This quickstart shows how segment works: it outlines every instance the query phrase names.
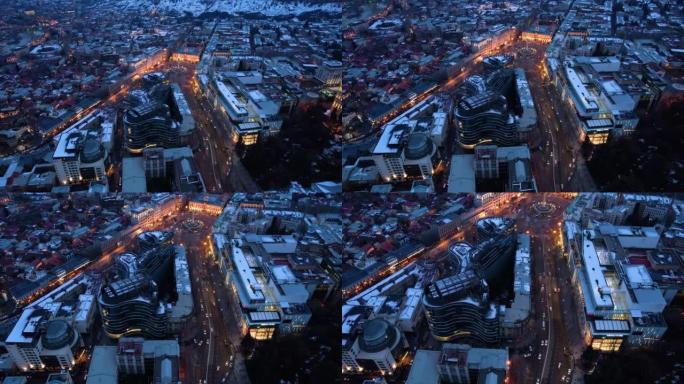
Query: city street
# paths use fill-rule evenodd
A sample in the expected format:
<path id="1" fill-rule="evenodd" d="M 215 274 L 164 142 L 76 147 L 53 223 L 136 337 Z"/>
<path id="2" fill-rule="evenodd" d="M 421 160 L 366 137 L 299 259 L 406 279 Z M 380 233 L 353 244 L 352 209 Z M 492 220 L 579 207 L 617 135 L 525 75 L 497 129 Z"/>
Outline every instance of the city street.
<path id="1" fill-rule="evenodd" d="M 563 213 L 571 198 L 552 194 L 546 194 L 546 201 L 555 207 L 550 213 L 541 214 L 534 209 L 534 205 L 544 201 L 544 194 L 522 194 L 518 197 L 501 201 L 493 200 L 461 216 L 461 230 L 417 256 L 441 259 L 450 244 L 465 238 L 467 242 L 475 239 L 476 233 L 475 223 L 479 219 L 491 216 L 502 216 L 515 218 L 517 233 L 531 235 L 532 279 L 531 283 L 532 299 L 531 317 L 518 338 L 508 343 L 511 363 L 509 374 L 510 383 L 539 384 L 569 382 L 575 370 L 575 362 L 579 360 L 583 347 L 569 272 L 561 248 L 560 225 Z"/>
<path id="2" fill-rule="evenodd" d="M 179 337 L 181 344 L 185 375 L 184 382 L 201 383 L 248 383 L 244 359 L 239 352 L 241 335 L 234 309 L 238 307 L 232 303 L 222 276 L 211 253 L 209 242 L 211 227 L 215 219 L 213 216 L 180 212 L 176 221 L 170 228 L 159 228 L 175 232 L 174 242 L 185 247 L 191 274 L 194 300 L 194 315 Z M 184 221 L 190 218 L 201 221 L 204 226 L 196 232 L 188 231 L 183 225 Z"/>
<path id="3" fill-rule="evenodd" d="M 178 337 L 181 348 L 181 375 L 185 383 L 249 383 L 243 356 L 238 349 L 242 338 L 235 310 L 239 304 L 234 304 L 219 270 L 211 253 L 209 244 L 211 228 L 215 220 L 214 216 L 190 213 L 186 211 L 181 211 L 173 216 L 167 216 L 155 225 L 148 226 L 143 230 L 157 230 L 172 231 L 174 235 L 173 243 L 184 246 L 190 268 L 194 305 L 193 316 Z M 122 245 L 104 254 L 96 261 L 88 266 L 87 270 L 100 273 L 110 265 L 115 255 L 132 250 Z M 182 225 L 186 219 L 200 220 L 202 228 L 196 232 L 190 231 Z M 141 232 L 144 228 L 137 228 L 131 233 L 130 242 Z"/>
<path id="4" fill-rule="evenodd" d="M 569 279 L 569 274 L 560 249 L 560 226 L 562 215 L 569 201 L 557 195 L 546 194 L 546 200 L 557 208 L 548 215 L 534 214 L 533 204 L 542 200 L 542 195 L 527 195 L 516 206 L 514 215 L 519 233 L 526 233 L 532 236 L 532 275 L 536 277 L 532 284 L 534 306 L 531 319 L 524 333 L 524 337 L 516 341 L 512 347 L 525 353 L 527 357 L 519 355 L 512 357 L 511 377 L 513 383 L 560 383 L 569 381 L 574 367 L 573 352 L 576 358 L 580 357 L 577 351 L 581 349 L 581 339 L 572 294 L 572 286 Z"/>
<path id="5" fill-rule="evenodd" d="M 506 53 L 511 54 L 515 57 L 513 66 L 524 68 L 537 113 L 538 122 L 528 141 L 528 145 L 532 152 L 533 172 L 537 180 L 539 191 L 579 191 L 592 190 L 596 188 L 586 166 L 580 150 L 581 145 L 576 128 L 571 124 L 574 120 L 571 116 L 567 106 L 558 93 L 545 72 L 544 66 L 545 52 L 548 45 L 543 43 L 517 41 Z"/>
<path id="6" fill-rule="evenodd" d="M 214 193 L 236 191 L 254 193 L 260 189 L 234 152 L 234 144 L 231 139 L 229 123 L 215 109 L 201 92 L 196 77 L 195 64 L 164 60 L 161 55 L 147 65 L 137 68 L 135 72 L 130 74 L 127 81 L 121 84 L 113 94 L 76 114 L 58 130 L 49 133 L 37 148 L 52 144 L 52 138 L 88 114 L 100 108 L 116 108 L 116 117 L 113 146 L 108 170 L 109 188 L 113 191 L 121 190 L 121 160 L 127 154 L 123 144 L 123 127 L 121 120 L 124 111 L 122 103 L 128 96 L 129 91 L 139 86 L 140 79 L 146 74 L 153 72 L 165 72 L 170 80 L 179 84 L 187 101 L 196 124 L 196 130 L 189 143 L 193 151 L 195 161 L 203 177 L 207 192 Z"/>
<path id="7" fill-rule="evenodd" d="M 481 50 L 463 59 L 456 70 L 441 86 L 432 88 L 400 105 L 378 122 L 377 127 L 382 125 L 431 95 L 442 92 L 453 93 L 467 77 L 482 72 L 481 62 L 484 57 L 495 55 L 510 55 L 514 58 L 513 67 L 520 67 L 524 69 L 537 113 L 537 124 L 531 132 L 527 143 L 531 152 L 532 172 L 535 177 L 539 191 L 584 191 L 596 189 L 581 152 L 581 143 L 569 107 L 562 99 L 555 86 L 549 79 L 544 67 L 545 54 L 548 44 L 536 42 L 524 42 L 519 38 L 512 41 L 499 38 L 495 43 L 491 43 Z M 447 148 L 456 152 L 460 148 Z"/>
<path id="8" fill-rule="evenodd" d="M 193 149 L 195 160 L 203 176 L 208 192 L 242 191 L 251 193 L 256 192 L 260 189 L 234 152 L 234 144 L 231 139 L 230 128 L 224 117 L 220 116 L 201 92 L 197 81 L 194 64 L 174 62 L 169 64 L 169 78 L 180 85 L 196 123 L 196 130 L 191 145 Z"/>
<path id="9" fill-rule="evenodd" d="M 539 191 L 578 191 L 595 190 L 595 186 L 580 151 L 580 144 L 577 131 L 572 125 L 567 105 L 563 102 L 554 85 L 543 74 L 543 64 L 547 44 L 523 42 L 517 39 L 513 43 L 491 48 L 477 53 L 464 61 L 461 72 L 447 81 L 440 91 L 449 91 L 460 85 L 465 78 L 479 71 L 479 64 L 482 58 L 489 55 L 506 54 L 514 56 L 514 67 L 522 67 L 525 72 L 537 113 L 538 123 L 529 136 L 528 145 L 532 154 L 532 167 Z"/>

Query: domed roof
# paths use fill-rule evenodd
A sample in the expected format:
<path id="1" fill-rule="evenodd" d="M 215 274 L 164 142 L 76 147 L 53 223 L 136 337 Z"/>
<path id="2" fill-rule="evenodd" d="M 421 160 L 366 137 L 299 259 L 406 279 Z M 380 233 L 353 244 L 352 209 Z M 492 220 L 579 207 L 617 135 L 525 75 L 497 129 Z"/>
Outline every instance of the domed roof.
<path id="1" fill-rule="evenodd" d="M 103 153 L 103 148 L 101 144 L 96 139 L 89 138 L 84 141 L 82 150 L 81 151 L 81 161 L 84 163 L 90 163 L 94 162 L 98 160 L 102 157 Z"/>
<path id="2" fill-rule="evenodd" d="M 363 325 L 363 333 L 360 339 L 360 345 L 363 350 L 367 352 L 376 352 L 388 348 L 393 349 L 398 342 L 399 337 L 398 330 L 390 325 L 385 319 L 374 319 L 367 322 Z"/>
<path id="3" fill-rule="evenodd" d="M 52 320 L 47 323 L 42 339 L 43 346 L 47 349 L 59 349 L 69 345 L 73 342 L 74 336 L 74 331 L 65 320 L 56 319 L 58 320 Z"/>
<path id="4" fill-rule="evenodd" d="M 387 331 L 389 327 L 389 324 L 381 319 L 373 319 L 365 324 L 363 328 L 363 334 L 364 340 L 368 343 L 374 342 L 381 341 L 386 337 Z"/>
<path id="5" fill-rule="evenodd" d="M 433 143 L 431 139 L 424 133 L 414 132 L 409 135 L 404 153 L 405 157 L 412 160 L 419 159 L 432 154 L 433 148 Z"/>

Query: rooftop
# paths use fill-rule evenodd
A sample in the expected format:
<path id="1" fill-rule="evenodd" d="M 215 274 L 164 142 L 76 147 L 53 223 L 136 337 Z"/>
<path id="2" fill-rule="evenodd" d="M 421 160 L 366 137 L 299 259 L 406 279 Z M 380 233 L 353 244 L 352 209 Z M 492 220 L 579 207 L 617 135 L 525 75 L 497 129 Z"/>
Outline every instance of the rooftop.
<path id="1" fill-rule="evenodd" d="M 590 290 L 588 293 L 591 295 L 592 303 L 598 307 L 613 308 L 613 301 L 610 294 L 610 290 L 601 266 L 598 255 L 593 242 L 587 235 L 586 230 L 583 239 L 583 247 L 582 256 L 587 283 Z"/>
<path id="2" fill-rule="evenodd" d="M 118 370 L 111 367 L 117 367 L 117 359 L 116 355 L 117 351 L 117 346 L 94 346 L 88 371 L 86 384 L 118 384 Z"/>

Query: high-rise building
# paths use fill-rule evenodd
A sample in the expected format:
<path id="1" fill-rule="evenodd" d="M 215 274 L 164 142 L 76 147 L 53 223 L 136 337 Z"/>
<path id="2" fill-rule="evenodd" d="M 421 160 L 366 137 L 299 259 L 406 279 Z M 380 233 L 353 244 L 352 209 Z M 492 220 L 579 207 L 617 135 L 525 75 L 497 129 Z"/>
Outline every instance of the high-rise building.
<path id="1" fill-rule="evenodd" d="M 495 280 L 497 276 L 500 276 L 506 273 L 511 269 L 516 246 L 516 239 L 514 234 L 502 234 L 478 243 L 478 245 L 472 249 L 470 259 L 473 268 L 477 269 L 479 273 L 484 279 L 491 280 Z"/>
<path id="2" fill-rule="evenodd" d="M 360 334 L 355 340 L 348 350 L 345 351 L 345 365 L 349 367 L 355 367 L 372 371 L 378 371 L 382 374 L 391 374 L 396 368 L 398 359 L 405 345 L 401 331 L 397 327 L 392 325 L 384 319 L 376 318 L 365 322 L 360 329 Z"/>
<path id="3" fill-rule="evenodd" d="M 55 150 L 53 154 L 53 163 L 56 175 L 60 183 L 66 185 L 84 183 L 90 181 L 106 181 L 107 169 L 109 162 L 109 153 L 111 149 L 113 124 L 107 120 L 106 115 L 102 110 L 89 115 L 60 134 L 57 138 Z"/>
<path id="4" fill-rule="evenodd" d="M 236 318 L 240 319 L 240 328 L 244 334 L 249 333 L 254 339 L 269 339 L 275 334 L 300 333 L 308 324 L 312 314 L 307 304 L 312 295 L 318 293 L 327 297 L 331 286 L 336 284 L 311 258 L 303 256 L 311 252 L 320 252 L 326 249 L 325 243 L 337 241 L 335 237 L 327 237 L 327 230 L 319 232 L 327 240 L 323 244 L 313 232 L 301 237 L 285 234 L 265 234 L 269 231 L 301 231 L 309 215 L 293 209 L 289 199 L 266 195 L 262 198 L 236 196 L 232 198 L 214 224 L 213 231 L 212 251 L 229 287 L 228 291 L 239 305 L 231 308 Z M 203 209 L 196 204 L 196 209 Z"/>
<path id="5" fill-rule="evenodd" d="M 485 345 L 495 343 L 504 336 L 503 321 L 507 309 L 489 298 L 490 289 L 495 291 L 505 289 L 501 282 L 508 280 L 503 277 L 513 269 L 516 244 L 516 237 L 512 232 L 512 222 L 500 218 L 493 218 L 482 220 L 478 223 L 478 236 L 485 238 L 476 247 L 464 242 L 455 242 L 449 248 L 449 267 L 453 274 L 431 283 L 424 288 L 423 306 L 430 331 L 434 338 L 441 341 L 450 341 L 456 339 L 464 339 L 476 343 Z"/>
<path id="6" fill-rule="evenodd" d="M 166 313 L 157 311 L 160 307 L 157 284 L 152 280 L 141 274 L 136 274 L 104 286 L 98 300 L 103 321 L 103 328 L 109 337 L 118 338 L 129 335 L 141 334 L 149 337 L 160 338 L 167 334 Z"/>
<path id="7" fill-rule="evenodd" d="M 423 306 L 430 331 L 434 338 L 441 341 L 448 341 L 459 338 L 466 338 L 482 344 L 496 343 L 500 339 L 499 320 L 497 310 L 488 304 L 488 291 L 485 285 L 472 269 L 467 269 L 459 274 L 435 281 L 426 287 L 423 298 Z"/>
<path id="8" fill-rule="evenodd" d="M 381 176 L 386 181 L 409 179 L 424 179 L 431 178 L 437 159 L 437 148 L 429 137 L 422 133 L 407 133 L 407 126 L 399 125 L 391 128 L 384 128 L 388 136 L 383 135 L 373 151 L 373 158 Z"/>
<path id="9" fill-rule="evenodd" d="M 92 295 L 96 289 L 93 281 L 87 276 L 80 276 L 66 281 L 58 287 L 27 305 L 18 317 L 10 322 L 9 327 L 4 329 L 0 345 L 6 349 L 14 365 L 21 371 L 64 370 L 70 370 L 75 364 L 82 347 L 82 335 L 90 332 L 95 310 L 94 299 Z"/>
<path id="10" fill-rule="evenodd" d="M 148 231 L 142 233 L 138 235 L 137 239 L 140 252 L 145 252 L 166 244 L 170 244 L 170 243 L 173 238 L 173 232 L 167 231 Z"/>
<path id="11" fill-rule="evenodd" d="M 69 322 L 64 319 L 54 318 L 54 313 L 44 309 L 29 309 L 24 311 L 4 344 L 12 359 L 19 369 L 23 371 L 54 369 L 70 370 L 75 364 L 75 359 L 82 344 L 79 334 Z"/>
<path id="12" fill-rule="evenodd" d="M 255 264 L 255 257 L 249 247 L 242 248 L 243 241 L 235 239 L 230 251 L 227 281 L 234 286 L 238 300 L 241 304 L 240 316 L 243 321 L 243 327 L 254 339 L 270 339 L 278 328 L 283 333 L 300 331 L 308 322 L 312 314 L 306 305 L 309 298 L 309 294 L 304 285 L 296 279 L 291 269 L 285 265 L 280 266 L 265 264 Z M 262 249 L 269 253 L 273 253 L 294 251 L 297 242 L 283 241 L 276 241 L 271 244 L 261 243 Z M 256 237 L 251 238 L 258 241 Z"/>
<path id="13" fill-rule="evenodd" d="M 186 257 L 183 247 L 166 245 L 144 251 L 140 257 L 130 253 L 119 255 L 109 282 L 102 286 L 98 299 L 105 332 L 112 338 L 140 335 L 152 338 L 160 338 L 179 331 L 192 312 L 192 294 Z M 165 287 L 174 291 L 176 299 L 172 304 L 161 299 L 165 292 L 159 292 Z M 175 284 L 170 285 L 171 275 Z"/>
<path id="14" fill-rule="evenodd" d="M 195 130 L 195 124 L 188 107 L 187 102 L 180 88 L 177 84 L 168 85 L 161 75 L 150 74 L 144 77 L 144 88 L 131 91 L 128 100 L 129 107 L 123 117 L 125 147 L 130 153 L 139 154 L 146 148 L 152 147 L 173 148 L 179 147 L 187 142 L 189 135 Z"/>
<path id="15" fill-rule="evenodd" d="M 366 371 L 382 371 L 386 374 L 393 372 L 396 357 L 402 353 L 405 345 L 403 338 L 398 332 L 416 332 L 418 327 L 422 322 L 422 306 L 423 286 L 431 278 L 432 270 L 412 264 L 399 270 L 377 283 L 356 294 L 344 303 L 342 315 L 342 369 L 345 374 L 362 374 Z M 387 348 L 372 348 L 381 341 L 374 333 L 384 334 Z"/>
<path id="16" fill-rule="evenodd" d="M 491 144 L 499 146 L 514 146 L 525 140 L 537 120 L 535 108 L 524 73 L 520 68 L 515 69 L 505 68 L 506 57 L 488 57 L 485 66 L 488 70 L 485 76 L 476 75 L 468 77 L 462 87 L 464 95 L 457 104 L 455 115 L 457 123 L 457 140 L 462 147 L 472 149 L 479 145 L 486 144 Z M 478 177 L 493 177 L 487 172 L 483 173 L 478 169 Z M 484 168 L 491 173 L 493 169 L 493 162 L 490 167 Z M 522 111 L 520 115 L 512 113 L 516 109 Z M 490 162 L 495 157 L 490 156 Z"/>
<path id="17" fill-rule="evenodd" d="M 476 222 L 477 236 L 478 241 L 483 241 L 503 235 L 508 235 L 513 233 L 515 228 L 515 219 L 504 217 L 487 217 L 482 219 L 481 219 Z"/>
<path id="18" fill-rule="evenodd" d="M 286 108 L 290 101 L 273 97 L 263 83 L 262 73 L 257 72 L 231 72 L 209 83 L 209 97 L 220 112 L 224 114 L 231 128 L 231 135 L 234 142 L 241 140 L 246 145 L 256 144 L 260 136 L 267 136 L 278 132 L 282 125 L 283 120 L 280 113 L 282 108 Z"/>
<path id="19" fill-rule="evenodd" d="M 516 118 L 508 112 L 506 96 L 487 89 L 482 93 L 462 98 L 457 105 L 455 115 L 457 120 L 458 134 L 458 141 L 464 148 L 473 148 L 479 144 L 494 144 L 504 146 L 512 146 L 519 143 Z"/>
<path id="20" fill-rule="evenodd" d="M 485 225 L 481 230 L 493 237 L 488 237 L 484 234 L 477 235 L 485 238 L 475 246 L 471 246 L 469 243 L 461 242 L 454 243 L 449 250 L 449 255 L 454 265 L 462 272 L 466 269 L 471 269 L 477 272 L 478 277 L 485 279 L 490 282 L 490 285 L 494 285 L 498 277 L 508 273 L 513 265 L 513 257 L 516 247 L 516 243 L 515 236 L 512 232 L 512 227 L 507 227 L 511 223 L 507 223 L 498 228 L 489 228 Z M 495 235 L 491 231 L 502 231 Z"/>
<path id="21" fill-rule="evenodd" d="M 431 179 L 435 169 L 440 160 L 438 148 L 442 145 L 447 132 L 451 113 L 451 103 L 441 97 L 433 96 L 419 103 L 385 125 L 380 136 L 371 153 L 372 158 L 378 170 L 380 176 L 386 182 L 391 182 L 407 180 L 420 180 Z"/>
<path id="22" fill-rule="evenodd" d="M 180 144 L 180 125 L 172 119 L 170 113 L 168 105 L 161 102 L 153 101 L 148 102 L 134 107 L 125 112 L 124 119 L 124 129 L 125 145 L 128 151 L 132 153 L 142 153 L 144 148 L 156 146 L 165 148 L 178 147 Z"/>

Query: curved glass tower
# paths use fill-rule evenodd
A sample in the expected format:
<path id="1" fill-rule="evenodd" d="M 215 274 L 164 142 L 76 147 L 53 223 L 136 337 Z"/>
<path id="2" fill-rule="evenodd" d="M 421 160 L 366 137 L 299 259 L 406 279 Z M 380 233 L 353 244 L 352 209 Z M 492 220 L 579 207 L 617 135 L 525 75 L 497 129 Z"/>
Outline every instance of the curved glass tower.
<path id="1" fill-rule="evenodd" d="M 482 93 L 464 98 L 459 101 L 455 113 L 458 124 L 458 143 L 465 148 L 472 148 L 480 144 L 495 144 L 501 146 L 512 146 L 519 143 L 515 117 L 508 112 L 506 96 L 489 90 Z"/>
<path id="2" fill-rule="evenodd" d="M 427 321 L 431 332 L 434 338 L 440 341 L 448 341 L 456 339 L 464 339 L 483 344 L 489 344 L 496 343 L 500 338 L 499 325 L 499 320 L 496 309 L 488 305 L 487 301 L 488 295 L 487 286 L 472 269 L 468 269 L 463 272 L 434 282 L 426 287 L 423 302 Z"/>

